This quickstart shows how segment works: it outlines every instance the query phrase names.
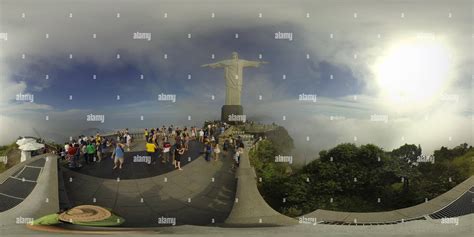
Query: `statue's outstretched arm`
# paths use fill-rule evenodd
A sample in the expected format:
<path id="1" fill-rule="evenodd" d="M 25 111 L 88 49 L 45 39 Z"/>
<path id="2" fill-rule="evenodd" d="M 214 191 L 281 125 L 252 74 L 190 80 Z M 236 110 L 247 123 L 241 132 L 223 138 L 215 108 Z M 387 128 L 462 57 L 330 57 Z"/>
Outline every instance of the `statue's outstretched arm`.
<path id="1" fill-rule="evenodd" d="M 220 68 L 226 66 L 221 62 L 215 62 L 217 63 L 213 63 L 201 65 L 201 67 L 207 67 L 216 68 Z"/>
<path id="2" fill-rule="evenodd" d="M 258 67 L 262 64 L 268 64 L 268 62 L 264 61 L 251 61 L 243 60 L 244 62 L 244 66 L 247 67 Z"/>

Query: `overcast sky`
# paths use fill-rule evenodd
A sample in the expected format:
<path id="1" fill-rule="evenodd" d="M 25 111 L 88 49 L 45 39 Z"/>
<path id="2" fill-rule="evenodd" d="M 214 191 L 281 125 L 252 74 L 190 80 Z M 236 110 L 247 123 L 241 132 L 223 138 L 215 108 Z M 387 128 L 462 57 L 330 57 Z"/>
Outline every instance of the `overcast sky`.
<path id="1" fill-rule="evenodd" d="M 405 143 L 420 144 L 427 154 L 442 146 L 450 147 L 466 142 L 473 144 L 473 103 L 472 42 L 473 36 L 472 1 L 329 1 L 279 1 L 132 1 L 45 1 L 0 0 L 0 71 L 0 144 L 10 143 L 19 135 L 34 135 L 33 127 L 42 135 L 58 141 L 92 127 L 113 129 L 122 127 L 139 128 L 165 125 L 201 125 L 204 120 L 218 119 L 225 99 L 225 83 L 222 69 L 201 68 L 199 65 L 229 58 L 233 50 L 246 60 L 259 60 L 259 56 L 270 63 L 258 68 L 245 68 L 242 103 L 248 119 L 284 125 L 297 143 L 297 160 L 315 158 L 316 152 L 343 142 L 375 143 L 388 151 Z M 395 105 L 386 99 L 387 86 L 381 88 L 375 67 L 393 47 L 421 36 L 433 36 L 449 50 L 449 71 L 442 79 L 442 85 L 427 103 L 406 102 Z M 410 90 L 425 92 L 434 82 L 426 79 L 412 83 L 402 80 Z M 105 123 L 86 121 L 86 114 L 105 114 Z M 159 93 L 176 95 L 176 103 L 156 100 Z M 151 41 L 132 39 L 135 32 L 151 33 Z M 317 102 L 298 100 L 300 94 L 317 94 Z M 292 33 L 292 40 L 274 39 L 277 32 Z M 16 100 L 19 94 L 34 94 L 34 102 Z M 388 121 L 373 121 L 371 115 L 385 115 Z"/>

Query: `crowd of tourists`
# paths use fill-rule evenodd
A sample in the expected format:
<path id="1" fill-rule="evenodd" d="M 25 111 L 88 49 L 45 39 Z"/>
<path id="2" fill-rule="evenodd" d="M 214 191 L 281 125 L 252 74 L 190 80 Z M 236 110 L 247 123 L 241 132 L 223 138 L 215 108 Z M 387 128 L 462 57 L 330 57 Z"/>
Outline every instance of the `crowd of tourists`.
<path id="1" fill-rule="evenodd" d="M 216 122 L 206 122 L 203 128 L 183 126 L 185 127 L 164 126 L 156 128 L 148 128 L 144 129 L 141 135 L 131 134 L 128 129 L 120 130 L 116 132 L 116 136 L 102 136 L 99 132 L 94 136 L 80 136 L 76 139 L 72 139 L 64 144 L 64 147 L 60 149 L 61 158 L 67 161 L 70 168 L 79 168 L 85 165 L 92 165 L 105 159 L 105 154 L 111 154 L 110 158 L 114 161 L 113 169 L 122 169 L 124 164 L 125 154 L 135 148 L 135 139 L 140 138 L 136 136 L 142 136 L 145 141 L 145 147 L 139 147 L 135 150 L 141 150 L 145 149 L 148 158 L 147 165 L 155 165 L 160 158 L 163 164 L 170 163 L 178 170 L 183 170 L 181 166 L 182 160 L 185 154 L 189 149 L 189 145 L 192 140 L 203 144 L 203 152 L 205 160 L 209 162 L 221 159 L 222 153 L 231 154 L 235 162 L 234 166 L 238 166 L 240 159 L 240 154 L 243 152 L 244 144 L 240 137 L 226 136 L 220 147 L 219 138 L 230 125 L 218 121 Z"/>
<path id="2" fill-rule="evenodd" d="M 112 141 L 103 137 L 98 133 L 94 136 L 79 136 L 77 140 L 75 139 L 71 139 L 70 142 L 65 142 L 64 147 L 59 150 L 62 159 L 68 161 L 70 168 L 75 168 L 82 167 L 83 163 L 88 164 L 95 162 L 99 162 L 102 160 L 104 151 L 112 146 Z"/>

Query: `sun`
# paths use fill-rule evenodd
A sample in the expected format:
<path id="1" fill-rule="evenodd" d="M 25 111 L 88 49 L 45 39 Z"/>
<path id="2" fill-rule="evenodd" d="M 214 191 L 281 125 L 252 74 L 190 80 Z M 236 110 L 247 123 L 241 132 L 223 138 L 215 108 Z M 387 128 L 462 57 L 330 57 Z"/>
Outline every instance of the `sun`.
<path id="1" fill-rule="evenodd" d="M 398 109 L 409 109 L 429 105 L 440 95 L 447 85 L 449 81 L 452 61 L 449 49 L 443 42 L 433 37 L 415 37 L 417 38 L 400 41 L 394 44 L 377 61 L 374 68 L 375 76 L 380 95 L 385 101 Z"/>

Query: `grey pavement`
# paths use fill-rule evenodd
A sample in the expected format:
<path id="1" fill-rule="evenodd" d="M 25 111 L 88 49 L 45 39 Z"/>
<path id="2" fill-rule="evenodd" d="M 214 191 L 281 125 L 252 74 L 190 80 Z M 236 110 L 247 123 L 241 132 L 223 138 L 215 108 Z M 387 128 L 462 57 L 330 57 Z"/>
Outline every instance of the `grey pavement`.
<path id="1" fill-rule="evenodd" d="M 316 236 L 327 237 L 398 237 L 402 236 L 409 237 L 443 237 L 447 236 L 458 237 L 471 237 L 474 230 L 472 223 L 474 223 L 474 214 L 459 217 L 458 225 L 452 224 L 444 224 L 439 220 L 420 220 L 394 225 L 354 226 L 345 225 L 307 224 L 299 224 L 290 226 L 274 227 L 225 228 L 206 226 L 196 226 L 186 225 L 170 227 L 147 228 L 132 232 L 124 232 L 119 236 L 148 236 L 152 235 L 167 236 L 225 236 L 229 237 L 238 236 L 260 236 L 264 237 L 269 236 L 273 237 L 278 236 L 305 236 L 312 237 Z M 12 225 L 14 226 L 0 227 L 0 236 L 28 236 L 32 235 L 37 236 L 71 236 L 71 233 L 62 234 L 34 231 L 25 228 L 24 225 Z M 80 234 L 76 234 L 73 236 L 104 236 L 102 235 Z"/>
<path id="2" fill-rule="evenodd" d="M 63 175 L 67 193 L 72 205 L 93 204 L 110 208 L 119 215 L 126 219 L 125 226 L 135 227 L 154 226 L 165 226 L 168 224 L 159 224 L 159 217 L 174 218 L 176 225 L 188 224 L 199 225 L 217 225 L 224 222 L 233 207 L 236 184 L 234 173 L 232 169 L 232 160 L 228 157 L 224 157 L 217 161 L 206 162 L 203 157 L 199 157 L 183 167 L 183 171 L 176 170 L 160 175 L 139 179 L 106 179 L 83 174 L 65 169 Z"/>
<path id="3" fill-rule="evenodd" d="M 251 165 L 249 160 L 248 153 L 245 148 L 244 154 L 241 155 L 240 164 L 236 175 L 238 184 L 237 183 L 236 199 L 231 213 L 225 223 L 229 226 L 245 227 L 262 226 L 284 226 L 297 224 L 296 219 L 288 217 L 272 209 L 266 202 L 261 195 L 257 187 L 256 175 L 254 169 Z"/>
<path id="4" fill-rule="evenodd" d="M 0 215 L 0 226 L 4 226 L 15 225 L 24 223 L 31 218 L 37 218 L 41 216 L 59 211 L 59 207 L 57 169 L 57 155 L 45 154 L 33 158 L 24 162 L 17 164 L 6 172 L 1 174 L 0 189 L 1 195 L 6 198 L 17 199 L 21 201 L 12 206 L 3 206 Z M 39 172 L 28 172 L 29 168 L 39 170 Z M 6 204 L 1 201 L 0 205 Z"/>

